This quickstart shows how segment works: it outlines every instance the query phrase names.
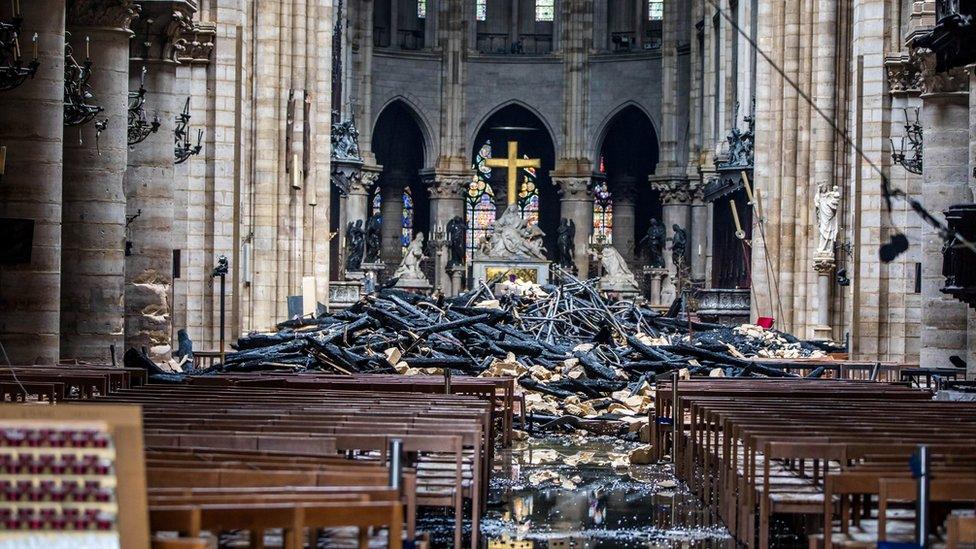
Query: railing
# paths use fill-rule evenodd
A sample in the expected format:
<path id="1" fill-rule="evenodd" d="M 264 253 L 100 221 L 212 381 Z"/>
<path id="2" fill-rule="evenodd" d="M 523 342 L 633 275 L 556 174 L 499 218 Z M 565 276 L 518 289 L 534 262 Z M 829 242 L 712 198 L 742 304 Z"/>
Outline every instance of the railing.
<path id="1" fill-rule="evenodd" d="M 506 54 L 511 53 L 511 49 L 512 45 L 509 40 L 509 35 L 506 33 L 478 33 L 476 42 L 478 52 L 485 54 Z"/>
<path id="2" fill-rule="evenodd" d="M 611 32 L 611 44 L 610 48 L 613 53 L 620 53 L 634 51 L 636 50 L 636 36 L 635 32 L 629 31 Z"/>
<path id="3" fill-rule="evenodd" d="M 404 50 L 419 50 L 424 48 L 425 44 L 425 34 L 424 30 L 398 30 L 398 43 L 400 48 Z"/>
<path id="4" fill-rule="evenodd" d="M 378 27 L 374 26 L 373 31 L 373 43 L 374 47 L 390 47 L 390 37 L 389 30 L 384 27 Z"/>
<path id="5" fill-rule="evenodd" d="M 523 34 L 519 36 L 519 41 L 516 45 L 518 50 L 517 53 L 540 55 L 550 54 L 553 49 L 553 41 L 551 33 L 537 33 L 533 34 Z"/>
<path id="6" fill-rule="evenodd" d="M 551 53 L 553 49 L 553 39 L 551 33 L 528 33 L 519 35 L 518 40 L 514 43 L 510 41 L 510 35 L 506 33 L 477 33 L 477 48 L 480 53 L 487 54 L 520 55 L 524 54 L 531 55 L 546 55 Z"/>

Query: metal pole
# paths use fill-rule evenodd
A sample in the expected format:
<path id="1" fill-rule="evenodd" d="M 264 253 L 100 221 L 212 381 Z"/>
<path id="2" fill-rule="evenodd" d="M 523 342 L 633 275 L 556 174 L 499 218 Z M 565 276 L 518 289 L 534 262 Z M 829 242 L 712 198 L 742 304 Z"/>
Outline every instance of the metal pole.
<path id="1" fill-rule="evenodd" d="M 452 390 L 451 387 L 451 372 L 450 368 L 444 368 L 445 394 L 451 394 Z"/>
<path id="2" fill-rule="evenodd" d="M 220 278 L 220 321 L 219 348 L 220 352 L 221 362 L 223 364 L 225 360 L 225 275 L 221 273 Z"/>
<path id="3" fill-rule="evenodd" d="M 389 472 L 389 487 L 396 490 L 401 490 L 402 486 L 402 453 L 403 443 L 401 439 L 392 439 L 389 443 L 389 457 L 390 461 Z"/>
<path id="4" fill-rule="evenodd" d="M 929 450 L 926 445 L 919 445 L 916 451 L 915 458 L 915 475 L 918 480 L 918 488 L 916 508 L 916 540 L 918 547 L 925 549 L 928 545 L 929 517 L 929 487 L 930 483 L 929 474 Z"/>
<path id="5" fill-rule="evenodd" d="M 113 368 L 117 367 L 117 361 L 116 348 L 115 344 L 110 344 L 110 348 L 111 362 Z"/>
<path id="6" fill-rule="evenodd" d="M 679 433 L 679 423 L 681 414 L 678 399 L 678 384 L 680 376 L 680 372 L 676 370 L 672 374 L 672 439 L 671 462 L 676 464 L 677 456 L 678 441 Z"/>

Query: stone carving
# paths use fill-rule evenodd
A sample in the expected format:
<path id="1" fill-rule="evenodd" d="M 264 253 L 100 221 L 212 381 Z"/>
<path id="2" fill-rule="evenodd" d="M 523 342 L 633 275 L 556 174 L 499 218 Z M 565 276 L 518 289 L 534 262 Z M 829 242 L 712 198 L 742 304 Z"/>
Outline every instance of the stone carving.
<path id="1" fill-rule="evenodd" d="M 651 187 L 660 193 L 661 200 L 663 204 L 685 204 L 690 202 L 692 198 L 692 190 L 687 180 L 671 180 L 655 180 L 651 182 Z"/>
<path id="2" fill-rule="evenodd" d="M 560 266 L 572 270 L 575 266 L 575 238 L 576 228 L 575 221 L 567 218 L 563 218 L 557 231 L 557 260 Z"/>
<path id="3" fill-rule="evenodd" d="M 187 42 L 185 37 L 193 33 L 192 15 L 196 10 L 196 5 L 188 0 L 173 0 L 165 2 L 142 2 L 140 18 L 142 29 L 133 29 L 137 35 L 130 43 L 131 57 L 167 61 L 177 61 L 185 50 Z"/>
<path id="4" fill-rule="evenodd" d="M 890 94 L 919 94 L 922 88 L 921 74 L 917 66 L 910 62 L 909 57 L 905 55 L 890 56 L 886 58 L 884 64 L 886 71 L 888 80 L 889 90 Z"/>
<path id="5" fill-rule="evenodd" d="M 421 263 L 426 257 L 424 253 L 424 233 L 418 233 L 407 247 L 403 258 L 399 266 L 393 274 L 394 278 L 399 278 L 398 285 L 406 281 L 421 281 L 426 282 L 426 278 L 421 268 Z"/>
<path id="6" fill-rule="evenodd" d="M 737 125 L 732 127 L 727 136 L 728 150 L 728 156 L 727 160 L 718 164 L 717 168 L 745 168 L 753 166 L 754 162 L 754 130 L 755 128 L 754 119 L 750 114 L 742 118 L 747 125 L 746 131 L 740 130 Z M 739 106 L 737 101 L 735 108 L 735 113 L 734 120 L 739 119 L 737 114 Z"/>
<path id="7" fill-rule="evenodd" d="M 674 234 L 672 238 L 672 260 L 675 266 L 679 267 L 683 265 L 685 261 L 687 245 L 687 231 L 677 224 L 673 224 L 672 229 Z"/>
<path id="8" fill-rule="evenodd" d="M 471 181 L 471 176 L 446 176 L 438 174 L 430 176 L 427 183 L 430 197 L 433 199 L 455 199 L 464 195 Z"/>
<path id="9" fill-rule="evenodd" d="M 935 53 L 926 48 L 911 48 L 910 53 L 911 63 L 918 67 L 922 84 L 922 90 L 923 94 L 958 93 L 969 92 L 969 74 L 965 67 L 953 67 L 941 73 L 937 69 L 938 61 Z"/>
<path id="10" fill-rule="evenodd" d="M 365 234 L 363 228 L 363 220 L 359 219 L 355 223 L 349 222 L 346 233 L 346 267 L 347 271 L 359 271 L 363 260 L 365 239 Z"/>
<path id="11" fill-rule="evenodd" d="M 816 254 L 828 254 L 832 255 L 838 232 L 838 225 L 837 212 L 840 200 L 840 193 L 836 184 L 828 191 L 825 186 L 820 186 L 815 197 L 815 206 L 818 225 L 819 242 Z"/>
<path id="12" fill-rule="evenodd" d="M 650 219 L 650 226 L 646 234 L 639 244 L 645 246 L 648 251 L 648 266 L 652 268 L 665 268 L 664 250 L 666 241 L 666 228 L 655 218 Z"/>
<path id="13" fill-rule="evenodd" d="M 363 261 L 366 263 L 376 263 L 379 259 L 381 248 L 381 231 L 382 223 L 380 214 L 374 214 L 367 222 L 365 233 L 365 249 Z"/>
<path id="14" fill-rule="evenodd" d="M 544 234 L 536 224 L 530 224 L 522 218 L 517 206 L 511 204 L 500 218 L 496 220 L 493 232 L 483 238 L 479 244 L 479 250 L 483 256 L 489 259 L 511 260 L 517 258 L 533 259 L 543 261 L 547 260 L 543 240 Z"/>
<path id="15" fill-rule="evenodd" d="M 558 193 L 562 198 L 573 199 L 587 199 L 592 197 L 591 178 L 577 177 L 563 177 L 561 178 L 553 178 L 553 182 L 558 186 Z"/>
<path id="16" fill-rule="evenodd" d="M 332 159 L 339 160 L 348 160 L 362 162 L 358 141 L 359 133 L 352 120 L 347 120 L 332 125 L 331 133 L 332 153 Z"/>
<path id="17" fill-rule="evenodd" d="M 449 259 L 447 265 L 448 268 L 460 266 L 464 264 L 465 260 L 465 239 L 466 227 L 463 218 L 459 216 L 454 216 L 448 223 L 446 229 L 448 243 Z"/>
<path id="18" fill-rule="evenodd" d="M 601 253 L 601 264 L 605 273 L 601 278 L 601 288 L 614 290 L 631 289 L 636 289 L 637 285 L 636 278 L 617 249 L 612 246 L 606 246 Z"/>
<path id="19" fill-rule="evenodd" d="M 69 27 L 112 27 L 124 29 L 128 29 L 133 19 L 139 16 L 140 6 L 135 4 L 133 0 L 69 0 L 66 4 L 66 21 Z"/>
<path id="20" fill-rule="evenodd" d="M 181 53 L 179 57 L 180 62 L 185 64 L 189 63 L 202 64 L 209 63 L 213 51 L 215 46 L 216 34 L 216 25 L 212 23 L 194 23 L 192 31 L 192 39 L 185 41 L 185 48 Z"/>

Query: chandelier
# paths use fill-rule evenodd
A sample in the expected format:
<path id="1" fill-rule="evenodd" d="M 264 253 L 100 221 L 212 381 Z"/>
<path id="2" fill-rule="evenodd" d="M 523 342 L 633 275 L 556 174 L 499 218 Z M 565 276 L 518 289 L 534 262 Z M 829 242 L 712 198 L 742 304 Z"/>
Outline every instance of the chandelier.
<path id="1" fill-rule="evenodd" d="M 176 117 L 175 142 L 175 164 L 181 164 L 188 160 L 191 156 L 198 155 L 202 149 L 202 140 L 203 130 L 198 128 L 197 138 L 197 142 L 195 146 L 191 144 L 190 135 L 189 122 L 191 118 L 190 109 L 190 99 L 189 96 L 186 100 L 182 113 Z"/>
<path id="2" fill-rule="evenodd" d="M 86 36 L 86 57 L 83 64 L 79 64 L 74 58 L 72 48 L 66 41 L 65 46 L 65 73 L 64 96 L 64 126 L 80 126 L 92 121 L 98 113 L 102 112 L 103 108 L 89 103 L 94 97 L 89 83 L 92 73 L 92 61 L 90 57 L 90 39 Z"/>
<path id="3" fill-rule="evenodd" d="M 151 134 L 157 132 L 161 124 L 157 115 L 154 115 L 152 122 L 148 121 L 145 110 L 145 106 L 147 91 L 144 86 L 147 69 L 143 66 L 140 79 L 140 89 L 136 92 L 129 92 L 128 125 L 128 144 L 130 147 L 142 142 Z"/>
<path id="4" fill-rule="evenodd" d="M 26 63 L 22 53 L 20 39 L 23 20 L 20 13 L 19 0 L 13 0 L 13 17 L 10 23 L 0 22 L 0 91 L 5 91 L 13 89 L 21 85 L 29 78 L 33 78 L 39 68 L 38 55 L 38 36 L 35 32 L 32 39 L 33 59 Z"/>
<path id="5" fill-rule="evenodd" d="M 907 171 L 914 174 L 922 174 L 923 158 L 923 134 L 922 127 L 919 122 L 919 108 L 914 108 L 914 121 L 910 121 L 909 116 L 909 109 L 904 109 L 905 117 L 905 135 L 901 136 L 900 148 L 896 150 L 892 139 L 889 138 L 892 151 L 892 158 L 895 163 L 899 164 Z M 906 151 L 906 138 L 908 142 L 909 147 Z"/>

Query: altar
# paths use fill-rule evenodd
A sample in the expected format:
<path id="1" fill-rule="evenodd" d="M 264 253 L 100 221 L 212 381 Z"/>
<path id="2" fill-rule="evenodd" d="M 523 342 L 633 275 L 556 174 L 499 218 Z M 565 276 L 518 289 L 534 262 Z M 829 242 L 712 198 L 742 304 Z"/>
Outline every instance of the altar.
<path id="1" fill-rule="evenodd" d="M 509 279 L 512 275 L 518 280 L 542 285 L 549 283 L 550 267 L 549 261 L 534 261 L 526 259 L 518 260 L 495 260 L 488 258 L 476 258 L 472 261 L 472 278 L 475 282 L 482 281 L 486 282 L 496 279 Z"/>

